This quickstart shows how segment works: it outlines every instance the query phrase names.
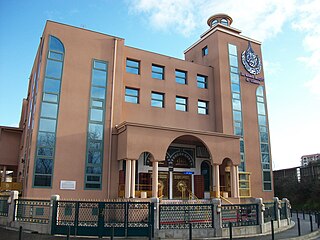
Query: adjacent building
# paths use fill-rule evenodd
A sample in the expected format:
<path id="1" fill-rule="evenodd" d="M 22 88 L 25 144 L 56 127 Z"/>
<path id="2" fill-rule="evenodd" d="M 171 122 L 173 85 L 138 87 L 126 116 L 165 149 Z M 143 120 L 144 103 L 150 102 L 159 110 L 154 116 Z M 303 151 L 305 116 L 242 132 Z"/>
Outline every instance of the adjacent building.
<path id="1" fill-rule="evenodd" d="M 209 29 L 201 35 L 199 40 L 185 50 L 183 60 L 127 46 L 124 39 L 47 20 L 31 73 L 27 97 L 24 101 L 21 128 L 22 134 L 16 175 L 23 184 L 22 195 L 26 197 L 48 198 L 51 194 L 59 194 L 62 198 L 101 199 L 124 197 L 159 197 L 166 199 L 225 197 L 237 199 L 252 197 L 273 198 L 272 170 L 265 86 L 260 42 L 241 35 L 241 31 L 232 27 L 232 18 L 224 14 L 218 14 L 208 18 Z"/>
<path id="2" fill-rule="evenodd" d="M 315 163 L 320 162 L 320 153 L 316 153 L 318 154 L 303 155 L 301 158 L 301 166 L 303 167 L 307 166 L 311 163 Z"/>

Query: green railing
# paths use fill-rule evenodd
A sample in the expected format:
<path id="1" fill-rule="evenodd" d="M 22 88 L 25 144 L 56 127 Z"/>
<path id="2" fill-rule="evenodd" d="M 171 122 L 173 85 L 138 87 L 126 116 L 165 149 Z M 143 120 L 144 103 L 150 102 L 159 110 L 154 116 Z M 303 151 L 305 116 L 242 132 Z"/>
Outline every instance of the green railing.
<path id="1" fill-rule="evenodd" d="M 264 222 L 270 222 L 272 220 L 277 220 L 277 215 L 276 213 L 277 207 L 275 202 L 265 202 L 264 204 L 265 208 L 264 215 Z"/>
<path id="2" fill-rule="evenodd" d="M 44 224 L 48 224 L 49 220 L 50 206 L 50 200 L 39 200 L 21 199 L 17 199 L 15 200 L 16 208 L 15 217 L 15 221 L 22 222 L 26 222 Z"/>
<path id="3" fill-rule="evenodd" d="M 6 216 L 7 218 L 8 214 L 8 197 L 0 197 L 0 216 Z"/>

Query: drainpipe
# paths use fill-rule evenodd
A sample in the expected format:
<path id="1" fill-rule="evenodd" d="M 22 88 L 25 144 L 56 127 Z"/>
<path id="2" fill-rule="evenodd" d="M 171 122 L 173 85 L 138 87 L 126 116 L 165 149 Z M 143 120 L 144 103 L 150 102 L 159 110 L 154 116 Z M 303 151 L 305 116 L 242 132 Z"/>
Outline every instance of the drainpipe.
<path id="1" fill-rule="evenodd" d="M 107 197 L 110 198 L 111 178 L 111 171 L 112 151 L 112 141 L 113 121 L 113 114 L 114 98 L 115 86 L 116 70 L 117 52 L 117 48 L 118 42 L 117 38 L 114 38 L 114 50 L 113 65 L 112 84 L 111 100 L 110 115 L 110 124 L 109 143 L 109 150 L 108 157 L 109 155 L 108 168 L 108 180 L 107 187 L 108 185 L 107 192 Z"/>

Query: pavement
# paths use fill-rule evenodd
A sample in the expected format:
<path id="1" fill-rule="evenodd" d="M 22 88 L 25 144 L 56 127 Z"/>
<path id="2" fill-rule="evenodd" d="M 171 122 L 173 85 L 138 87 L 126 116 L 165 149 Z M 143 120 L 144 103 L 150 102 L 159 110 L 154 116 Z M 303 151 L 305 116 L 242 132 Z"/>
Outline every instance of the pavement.
<path id="1" fill-rule="evenodd" d="M 301 236 L 299 237 L 298 233 L 297 214 L 293 214 L 292 219 L 293 223 L 290 228 L 285 231 L 275 233 L 274 238 L 276 240 L 282 239 L 293 240 L 320 240 L 320 229 L 315 221 L 314 215 L 312 216 L 313 228 L 313 232 L 311 232 L 310 219 L 308 214 L 305 215 L 305 219 L 303 219 L 303 215 L 299 213 L 300 222 Z M 16 229 L 11 229 L 3 227 L 0 227 L 0 240 L 58 240 L 63 240 L 68 238 L 65 236 L 60 236 L 46 235 L 37 233 L 33 233 L 29 231 L 22 231 L 20 239 L 19 238 L 19 231 Z M 271 240 L 272 238 L 271 233 L 266 235 L 247 236 L 241 237 L 233 237 L 234 240 Z M 70 240 L 89 240 L 96 239 L 99 237 L 78 237 L 70 236 Z M 147 238 L 139 238 L 134 237 L 126 239 L 149 239 Z M 213 239 L 230 239 L 228 238 L 210 238 Z M 125 239 L 127 238 L 122 238 L 114 237 L 114 239 Z M 111 238 L 105 237 L 103 239 L 109 239 Z M 192 239 L 196 240 L 195 238 Z"/>

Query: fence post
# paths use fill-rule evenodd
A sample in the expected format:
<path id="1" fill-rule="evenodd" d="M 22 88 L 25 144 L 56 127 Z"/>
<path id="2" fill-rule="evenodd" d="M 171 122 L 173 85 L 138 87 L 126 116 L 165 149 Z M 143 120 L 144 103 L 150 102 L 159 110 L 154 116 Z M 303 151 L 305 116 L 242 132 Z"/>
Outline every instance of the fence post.
<path id="1" fill-rule="evenodd" d="M 154 214 L 152 215 L 154 216 L 153 219 L 150 220 L 153 221 L 153 229 L 159 229 L 159 217 L 160 219 L 159 213 L 160 215 L 159 210 L 159 198 L 153 198 L 155 197 L 151 198 L 151 203 L 154 203 L 152 204 L 151 205 L 151 209 L 153 205 L 153 209 L 150 210 L 153 211 Z"/>
<path id="2" fill-rule="evenodd" d="M 10 197 L 8 199 L 8 218 L 7 225 L 11 227 L 12 227 L 14 220 L 15 222 L 16 216 L 16 207 L 15 200 L 18 199 L 18 191 L 11 191 L 10 193 Z"/>
<path id="3" fill-rule="evenodd" d="M 300 218 L 298 216 L 297 220 L 298 224 L 298 235 L 301 236 L 300 222 Z"/>
<path id="4" fill-rule="evenodd" d="M 286 208 L 286 217 L 288 225 L 290 225 L 292 216 L 291 207 L 290 201 L 286 198 L 283 198 L 282 201 L 283 201 L 287 204 L 285 204 Z"/>
<path id="5" fill-rule="evenodd" d="M 313 226 L 312 219 L 312 215 L 311 214 L 309 215 L 310 221 L 310 229 L 312 233 L 313 231 Z"/>
<path id="6" fill-rule="evenodd" d="M 60 199 L 60 196 L 58 195 L 52 195 L 50 199 L 50 203 L 49 214 L 48 226 L 47 233 L 55 234 L 54 233 L 54 228 L 57 215 L 57 209 L 55 207 L 57 203 Z"/>
<path id="7" fill-rule="evenodd" d="M 272 240 L 276 239 L 274 237 L 274 220 L 271 219 L 271 228 Z"/>
<path id="8" fill-rule="evenodd" d="M 232 222 L 229 222 L 229 239 L 233 240 L 232 239 L 233 237 L 232 234 Z"/>
<path id="9" fill-rule="evenodd" d="M 211 201 L 213 205 L 214 210 L 213 213 L 213 217 L 212 215 L 214 225 L 213 226 L 215 230 L 215 236 L 222 236 L 222 216 L 221 199 L 219 198 L 213 198 Z"/>
<path id="10" fill-rule="evenodd" d="M 280 218 L 281 220 L 280 216 L 281 202 L 278 197 L 274 197 L 273 200 L 274 200 L 275 208 L 275 219 L 273 220 L 277 220 L 277 226 L 279 229 L 280 225 Z"/>
<path id="11" fill-rule="evenodd" d="M 264 233 L 266 231 L 264 227 L 264 217 L 265 205 L 263 203 L 263 199 L 261 198 L 255 198 L 255 199 L 254 203 L 258 205 L 257 213 L 255 214 L 257 214 L 257 218 L 258 222 L 257 222 L 260 228 L 260 233 Z"/>
<path id="12" fill-rule="evenodd" d="M 192 223 L 189 222 L 189 240 L 192 240 Z"/>

